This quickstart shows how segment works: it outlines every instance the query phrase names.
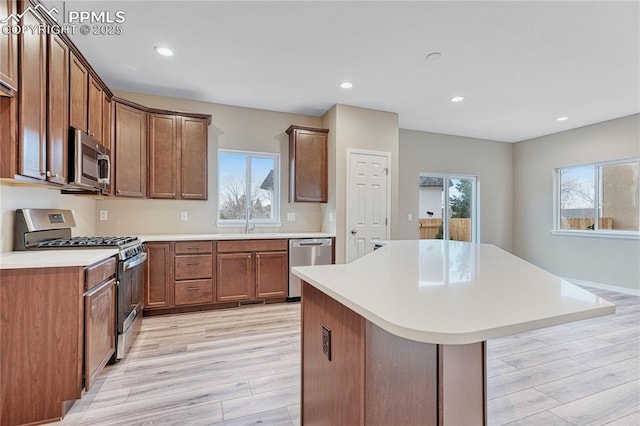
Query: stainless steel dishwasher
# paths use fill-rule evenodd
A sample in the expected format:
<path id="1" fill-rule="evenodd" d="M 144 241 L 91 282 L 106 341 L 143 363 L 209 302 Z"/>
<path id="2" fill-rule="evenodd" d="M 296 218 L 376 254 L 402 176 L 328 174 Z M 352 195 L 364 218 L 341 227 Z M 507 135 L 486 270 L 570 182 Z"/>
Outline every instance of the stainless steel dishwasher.
<path id="1" fill-rule="evenodd" d="M 300 300 L 301 292 L 301 279 L 291 273 L 291 268 L 297 266 L 325 265 L 332 263 L 332 238 L 308 238 L 306 239 L 291 239 L 289 242 L 289 266 L 290 270 L 289 277 L 289 285 L 287 301 L 295 301 Z"/>

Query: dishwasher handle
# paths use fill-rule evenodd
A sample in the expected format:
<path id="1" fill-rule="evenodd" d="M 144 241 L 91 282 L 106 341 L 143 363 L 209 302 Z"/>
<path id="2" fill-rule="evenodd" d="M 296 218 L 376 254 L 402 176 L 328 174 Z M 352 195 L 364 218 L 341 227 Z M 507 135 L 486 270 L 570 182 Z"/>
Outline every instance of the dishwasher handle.
<path id="1" fill-rule="evenodd" d="M 290 247 L 316 247 L 321 246 L 332 247 L 332 240 L 328 238 L 323 239 L 302 239 L 290 240 Z"/>

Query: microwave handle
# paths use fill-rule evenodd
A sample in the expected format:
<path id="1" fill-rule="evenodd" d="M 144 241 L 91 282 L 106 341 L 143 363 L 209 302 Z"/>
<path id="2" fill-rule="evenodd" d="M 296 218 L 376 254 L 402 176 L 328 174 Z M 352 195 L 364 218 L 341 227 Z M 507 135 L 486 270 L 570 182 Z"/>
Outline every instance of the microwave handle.
<path id="1" fill-rule="evenodd" d="M 111 165 L 109 155 L 103 154 L 98 154 L 98 160 L 106 161 L 107 165 L 107 174 L 105 178 L 101 178 L 100 177 L 99 182 L 104 183 L 109 183 L 110 181 Z"/>

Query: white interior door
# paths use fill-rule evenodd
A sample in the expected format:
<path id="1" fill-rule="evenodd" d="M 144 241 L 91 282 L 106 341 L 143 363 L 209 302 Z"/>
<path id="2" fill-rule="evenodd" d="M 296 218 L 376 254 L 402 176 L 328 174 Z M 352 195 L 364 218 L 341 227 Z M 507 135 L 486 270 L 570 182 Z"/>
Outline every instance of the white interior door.
<path id="1" fill-rule="evenodd" d="M 390 153 L 374 153 L 349 151 L 348 155 L 349 167 L 348 171 L 347 204 L 347 262 L 351 262 L 372 251 L 372 241 L 389 239 L 389 199 L 388 186 Z"/>

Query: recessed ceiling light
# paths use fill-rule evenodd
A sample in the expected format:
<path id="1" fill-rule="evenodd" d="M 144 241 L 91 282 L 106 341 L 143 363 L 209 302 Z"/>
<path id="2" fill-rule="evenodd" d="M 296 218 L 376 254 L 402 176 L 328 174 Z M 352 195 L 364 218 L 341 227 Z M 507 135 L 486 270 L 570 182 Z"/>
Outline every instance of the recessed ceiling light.
<path id="1" fill-rule="evenodd" d="M 440 52 L 432 52 L 425 56 L 427 61 L 434 61 L 439 59 L 442 55 L 442 53 Z"/>
<path id="2" fill-rule="evenodd" d="M 340 85 L 341 88 L 346 89 L 352 88 L 353 86 L 351 82 L 342 82 Z"/>
<path id="3" fill-rule="evenodd" d="M 564 121 L 568 120 L 568 117 L 566 116 L 561 116 L 563 117 L 559 117 L 555 120 L 560 121 Z"/>
<path id="4" fill-rule="evenodd" d="M 466 98 L 463 96 L 456 96 L 451 98 L 451 102 L 455 102 L 456 103 L 461 102 Z"/>
<path id="5" fill-rule="evenodd" d="M 157 53 L 163 56 L 173 56 L 174 52 L 170 49 L 165 47 L 155 46 L 154 49 Z"/>

